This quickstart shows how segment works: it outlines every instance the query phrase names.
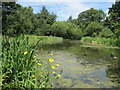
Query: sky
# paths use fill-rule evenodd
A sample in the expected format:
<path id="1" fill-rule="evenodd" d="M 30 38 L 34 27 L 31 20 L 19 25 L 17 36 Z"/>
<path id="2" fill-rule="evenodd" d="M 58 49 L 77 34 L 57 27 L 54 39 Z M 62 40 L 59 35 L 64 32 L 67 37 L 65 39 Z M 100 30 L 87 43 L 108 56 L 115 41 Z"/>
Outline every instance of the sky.
<path id="1" fill-rule="evenodd" d="M 108 11 L 108 7 L 109 9 L 112 5 L 113 4 L 115 3 L 115 0 L 25 0 L 27 1 L 23 0 L 18 0 L 17 3 L 20 4 L 25 7 L 31 6 L 32 7 L 34 11 L 32 12 L 36 13 L 40 12 L 40 9 L 41 11 L 43 4 L 46 7 L 49 12 L 54 12 L 57 16 L 57 21 L 61 21 L 66 20 L 70 17 L 68 16 L 72 16 L 73 18 L 77 18 L 79 13 L 80 13 L 91 8 L 96 8 L 94 9 L 103 10 L 106 14 Z"/>

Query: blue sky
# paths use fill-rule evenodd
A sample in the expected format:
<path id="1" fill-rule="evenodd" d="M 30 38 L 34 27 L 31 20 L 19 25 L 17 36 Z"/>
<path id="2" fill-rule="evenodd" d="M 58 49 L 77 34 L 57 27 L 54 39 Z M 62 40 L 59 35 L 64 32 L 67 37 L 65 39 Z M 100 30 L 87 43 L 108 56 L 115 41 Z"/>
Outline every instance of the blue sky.
<path id="1" fill-rule="evenodd" d="M 35 14 L 36 13 L 40 12 L 40 11 L 43 5 L 46 6 L 47 10 L 50 12 L 54 12 L 57 16 L 57 20 L 61 21 L 62 20 L 67 20 L 68 18 L 68 17 L 72 15 L 74 17 L 72 18 L 77 18 L 78 14 L 83 11 L 87 10 L 91 8 L 96 8 L 94 9 L 102 10 L 106 13 L 108 12 L 108 8 L 112 6 L 112 4 L 116 1 L 114 0 L 109 0 L 109 3 L 108 0 L 103 0 L 105 1 L 99 0 L 89 0 L 89 2 L 85 0 L 84 1 L 78 0 L 59 0 L 59 2 L 55 0 L 32 0 L 33 1 L 29 0 L 25 1 L 26 0 L 18 0 L 18 2 L 16 2 L 26 7 L 31 6 L 33 9 Z"/>

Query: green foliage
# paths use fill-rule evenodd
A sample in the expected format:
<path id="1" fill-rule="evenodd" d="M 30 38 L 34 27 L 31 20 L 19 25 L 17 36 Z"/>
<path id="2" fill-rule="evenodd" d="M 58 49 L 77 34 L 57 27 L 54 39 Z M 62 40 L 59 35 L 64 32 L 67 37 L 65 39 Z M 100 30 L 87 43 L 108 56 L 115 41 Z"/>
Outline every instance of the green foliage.
<path id="1" fill-rule="evenodd" d="M 119 46 L 120 48 L 120 35 L 117 39 L 117 43 L 116 41 L 117 46 Z"/>
<path id="2" fill-rule="evenodd" d="M 76 20 L 78 21 L 74 22 L 78 25 L 79 25 L 80 28 L 85 29 L 86 27 L 87 25 L 88 27 L 88 24 L 94 21 L 97 22 L 102 22 L 105 18 L 106 15 L 105 15 L 104 11 L 91 8 L 91 9 L 84 11 L 78 15 L 78 18 Z"/>
<path id="3" fill-rule="evenodd" d="M 56 18 L 56 15 L 53 13 L 48 12 L 48 11 L 45 6 L 43 6 L 41 11 L 39 12 L 41 13 L 37 13 L 36 16 L 37 19 L 36 20 L 37 22 L 35 26 L 35 31 L 36 29 L 35 34 L 38 35 L 50 35 L 50 31 L 51 25 L 55 22 Z"/>
<path id="4" fill-rule="evenodd" d="M 18 4 L 17 4 L 13 2 L 4 2 L 2 5 L 2 13 L 4 17 L 3 18 L 3 24 L 2 22 L 3 26 L 3 31 L 1 32 L 5 35 L 14 36 L 21 34 L 30 34 L 32 33 L 34 29 L 34 25 L 33 25 L 35 17 L 35 15 L 33 13 L 33 9 L 30 7 L 23 7 Z"/>
<path id="5" fill-rule="evenodd" d="M 99 36 L 109 38 L 107 37 L 111 37 L 115 34 L 108 28 L 103 28 L 99 35 Z"/>
<path id="6" fill-rule="evenodd" d="M 60 77 L 59 72 L 55 71 L 58 73 L 52 73 L 57 66 L 59 66 L 59 64 L 52 65 L 54 64 L 50 62 L 52 62 L 55 60 L 50 56 L 49 55 L 49 60 L 42 60 L 41 61 L 40 56 L 38 56 L 35 52 L 35 47 L 34 50 L 31 46 L 31 44 L 29 42 L 30 40 L 28 36 L 23 36 L 11 38 L 9 40 L 9 37 L 5 36 L 4 35 L 2 45 L 3 43 L 2 52 L 2 77 L 0 79 L 0 85 L 4 88 L 2 89 L 13 88 L 25 89 L 28 88 L 48 88 L 52 87 L 52 84 L 51 79 L 56 79 Z M 34 46 L 36 47 L 38 43 L 39 38 L 38 41 L 37 39 L 37 44 Z M 53 55 L 52 53 L 51 55 Z"/>
<path id="7" fill-rule="evenodd" d="M 83 22 L 88 21 L 98 21 L 99 22 L 105 19 L 105 15 L 104 11 L 95 9 L 93 8 L 89 9 L 91 10 L 87 10 L 83 12 L 78 15 L 78 20 L 81 21 L 85 21 Z"/>
<path id="8" fill-rule="evenodd" d="M 45 45 L 49 45 L 58 44 L 63 42 L 63 38 L 58 37 L 46 36 L 38 36 L 32 35 L 28 35 L 29 39 L 30 45 L 35 46 L 35 45 L 39 39 L 40 41 L 37 46 L 37 47 Z"/>
<path id="9" fill-rule="evenodd" d="M 35 74 L 35 66 L 36 68 L 35 62 L 33 58 L 34 53 L 34 49 L 31 49 L 28 41 L 28 38 L 25 38 L 23 37 L 21 42 L 18 37 L 13 38 L 10 40 L 8 40 L 5 36 L 2 43 L 3 44 L 2 51 L 3 58 L 2 59 L 2 70 L 3 88 L 34 88 L 36 87 L 36 83 L 35 82 L 32 78 L 31 75 Z"/>
<path id="10" fill-rule="evenodd" d="M 93 35 L 94 37 L 93 33 L 96 33 L 98 35 L 100 31 L 101 31 L 103 27 L 100 23 L 96 22 L 91 22 L 86 28 L 84 31 L 85 35 L 88 36 L 92 36 Z"/>
<path id="11" fill-rule="evenodd" d="M 2 13 L 4 17 L 3 18 L 3 29 L 2 33 L 5 35 L 14 36 L 21 34 L 29 34 L 44 35 L 50 35 L 50 29 L 51 25 L 55 22 L 56 18 L 56 15 L 53 13 L 49 13 L 45 7 L 43 7 L 40 13 L 36 14 L 33 13 L 33 9 L 30 7 L 23 7 L 20 5 L 13 2 L 9 3 L 11 2 L 4 2 L 2 5 Z"/>
<path id="12" fill-rule="evenodd" d="M 109 14 L 108 12 L 109 15 L 108 20 L 105 22 L 107 22 L 109 27 L 113 32 L 117 38 L 119 37 L 120 33 L 120 1 L 117 2 L 116 0 L 115 5 L 114 3 L 110 9 L 109 7 Z"/>
<path id="13" fill-rule="evenodd" d="M 56 22 L 52 25 L 51 30 L 51 35 L 65 38 L 70 39 L 80 39 L 83 35 L 82 31 L 75 25 L 71 23 L 62 21 L 57 21 L 59 22 Z"/>
<path id="14" fill-rule="evenodd" d="M 90 42 L 95 41 L 95 38 L 91 37 L 84 37 L 80 40 L 86 42 Z"/>
<path id="15" fill-rule="evenodd" d="M 3 17 L 2 18 L 2 33 L 5 35 L 12 35 L 14 33 L 18 34 L 18 33 L 15 28 L 15 31 L 14 28 L 15 27 L 19 24 L 17 23 L 18 24 L 14 24 L 16 23 L 15 19 L 19 19 L 20 18 L 16 18 L 15 15 L 17 13 L 17 9 L 19 11 L 21 9 L 21 5 L 14 3 L 16 2 L 9 3 L 11 2 L 3 2 L 2 5 L 2 16 L 5 16 Z"/>
<path id="16" fill-rule="evenodd" d="M 105 11 L 94 9 L 95 8 L 91 8 L 91 9 L 84 11 L 83 12 L 79 14 L 77 19 L 73 19 L 72 23 L 74 23 L 79 26 L 80 30 L 81 29 L 85 36 L 97 36 L 101 30 L 102 27 L 101 27 L 106 15 L 104 12 Z"/>
<path id="17" fill-rule="evenodd" d="M 106 38 L 94 37 L 83 37 L 81 40 L 81 41 L 88 42 L 88 43 L 93 41 L 99 44 L 105 45 L 108 46 L 117 46 L 117 41 L 118 43 L 117 39 L 110 38 Z"/>
<path id="18" fill-rule="evenodd" d="M 105 19 L 105 13 L 101 10 L 99 10 L 92 8 L 83 12 L 79 14 L 77 19 L 73 19 L 72 16 L 69 17 L 67 21 L 68 22 L 62 21 L 57 21 L 56 23 L 56 17 L 57 17 L 54 13 L 50 13 L 46 8 L 44 5 L 39 13 L 35 14 L 33 13 L 33 9 L 30 7 L 24 7 L 14 2 L 3 2 L 2 5 L 2 15 L 5 17 L 1 18 L 2 20 L 2 34 L 5 35 L 10 36 L 14 36 L 22 34 L 31 34 L 44 36 L 49 36 L 51 35 L 65 38 L 66 39 L 79 39 L 84 36 L 89 36 L 96 37 L 100 35 L 102 37 L 110 37 L 118 39 L 120 34 L 120 22 L 119 17 L 120 19 L 120 13 L 119 9 L 120 5 L 120 0 L 119 2 L 115 2 L 115 5 L 114 3 L 110 9 L 109 7 L 109 16 Z M 107 26 L 108 28 L 108 29 L 106 28 Z M 103 21 L 105 20 L 105 22 Z"/>

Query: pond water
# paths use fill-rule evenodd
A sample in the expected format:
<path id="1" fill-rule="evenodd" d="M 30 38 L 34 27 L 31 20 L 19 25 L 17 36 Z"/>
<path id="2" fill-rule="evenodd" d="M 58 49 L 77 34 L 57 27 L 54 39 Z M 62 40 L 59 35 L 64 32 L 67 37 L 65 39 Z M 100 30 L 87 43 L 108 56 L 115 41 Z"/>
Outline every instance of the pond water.
<path id="1" fill-rule="evenodd" d="M 61 70 L 64 72 L 60 75 L 63 76 L 59 79 L 54 81 L 54 87 L 59 88 L 119 88 L 120 86 L 120 49 L 107 48 L 95 47 L 85 47 L 78 41 L 65 40 L 63 43 L 55 45 L 48 46 L 42 47 L 38 47 L 43 49 L 40 51 L 41 58 L 47 58 L 47 57 L 50 52 L 54 53 L 54 55 L 52 56 L 55 60 L 55 63 L 59 63 L 61 65 L 56 69 Z"/>

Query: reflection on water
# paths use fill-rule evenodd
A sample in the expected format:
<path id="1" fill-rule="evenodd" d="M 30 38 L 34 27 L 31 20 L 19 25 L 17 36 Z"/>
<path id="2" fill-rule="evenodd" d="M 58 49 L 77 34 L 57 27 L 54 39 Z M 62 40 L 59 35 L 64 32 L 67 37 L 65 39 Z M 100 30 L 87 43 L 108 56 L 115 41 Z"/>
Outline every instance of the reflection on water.
<path id="1" fill-rule="evenodd" d="M 120 65 L 120 51 L 119 49 L 115 49 L 95 47 L 82 47 L 81 43 L 77 41 L 70 41 L 68 40 L 61 44 L 49 46 L 41 47 L 43 48 L 45 52 L 39 53 L 43 55 L 43 56 L 48 54 L 48 52 L 53 52 L 54 54 L 53 58 L 54 57 L 57 63 L 58 63 L 62 66 L 59 68 L 63 70 L 62 76 L 64 77 L 56 81 L 55 79 L 55 87 L 66 88 L 116 88 L 120 87 Z"/>

